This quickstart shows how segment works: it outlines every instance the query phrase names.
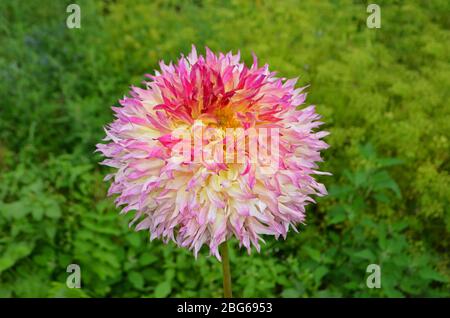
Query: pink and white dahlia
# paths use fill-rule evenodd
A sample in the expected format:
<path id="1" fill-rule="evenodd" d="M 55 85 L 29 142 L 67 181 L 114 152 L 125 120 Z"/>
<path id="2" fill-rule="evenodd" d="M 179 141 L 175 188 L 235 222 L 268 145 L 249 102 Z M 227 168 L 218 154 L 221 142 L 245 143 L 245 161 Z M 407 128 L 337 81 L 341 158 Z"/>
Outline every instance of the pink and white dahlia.
<path id="1" fill-rule="evenodd" d="M 259 68 L 256 56 L 250 68 L 241 62 L 239 53 L 215 54 L 206 48 L 206 56 L 198 56 L 194 46 L 187 57 L 182 56 L 175 65 L 160 63 L 161 70 L 147 76 L 150 80 L 145 83 L 145 88 L 132 87 L 130 96 L 120 100 L 121 107 L 113 107 L 116 118 L 106 129 L 106 144 L 98 144 L 97 149 L 107 158 L 101 163 L 115 168 L 115 172 L 106 176 L 106 180 L 113 179 L 108 195 L 117 194 L 116 204 L 123 207 L 122 214 L 132 210 L 137 211 L 132 223 L 139 220 L 136 230 L 149 229 L 151 239 L 160 238 L 166 242 L 172 240 L 180 246 L 191 248 L 196 256 L 203 244 L 208 244 L 211 253 L 221 260 L 217 246 L 234 236 L 250 252 L 252 244 L 259 252 L 263 234 L 286 237 L 288 230 L 305 221 L 305 206 L 313 200 L 312 195 L 327 195 L 324 185 L 316 181 L 313 174 L 326 174 L 318 171 L 316 162 L 321 161 L 320 151 L 328 146 L 322 139 L 328 132 L 314 130 L 322 124 L 313 106 L 299 108 L 305 101 L 304 88 L 295 88 L 296 79 L 279 78 L 265 66 Z"/>

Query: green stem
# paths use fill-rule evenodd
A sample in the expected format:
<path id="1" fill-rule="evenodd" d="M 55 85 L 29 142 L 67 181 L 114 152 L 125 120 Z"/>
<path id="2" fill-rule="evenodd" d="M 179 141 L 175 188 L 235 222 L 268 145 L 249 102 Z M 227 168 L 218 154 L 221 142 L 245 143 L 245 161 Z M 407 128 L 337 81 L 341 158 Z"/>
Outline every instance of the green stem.
<path id="1" fill-rule="evenodd" d="M 223 280 L 224 298 L 232 298 L 231 278 L 229 258 L 227 241 L 225 241 L 225 242 L 221 244 L 219 248 L 222 259 L 223 276 Z"/>

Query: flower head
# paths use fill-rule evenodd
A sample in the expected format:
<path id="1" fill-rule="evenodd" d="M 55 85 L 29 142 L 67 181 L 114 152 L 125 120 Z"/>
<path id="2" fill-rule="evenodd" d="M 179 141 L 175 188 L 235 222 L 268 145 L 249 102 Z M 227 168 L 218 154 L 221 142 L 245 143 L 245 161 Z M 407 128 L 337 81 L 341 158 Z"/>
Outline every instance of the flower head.
<path id="1" fill-rule="evenodd" d="M 122 212 L 137 211 L 132 223 L 139 221 L 136 230 L 149 230 L 151 239 L 160 238 L 166 242 L 172 240 L 180 246 L 192 249 L 196 255 L 203 244 L 208 245 L 211 253 L 220 260 L 218 246 L 233 236 L 250 252 L 251 244 L 259 251 L 262 234 L 286 237 L 289 228 L 305 221 L 305 206 L 313 200 L 312 195 L 324 196 L 326 192 L 324 185 L 316 181 L 312 175 L 325 173 L 317 171 L 317 162 L 321 161 L 320 151 L 329 146 L 320 139 L 328 133 L 314 130 L 322 124 L 313 106 L 299 109 L 306 99 L 304 88 L 295 88 L 296 79 L 277 78 L 267 65 L 259 68 L 256 56 L 250 68 L 241 62 L 239 53 L 215 54 L 206 48 L 206 56 L 198 56 L 194 45 L 188 57 L 182 56 L 175 65 L 160 63 L 161 70 L 149 76 L 144 88 L 132 87 L 130 96 L 120 100 L 121 107 L 113 107 L 116 118 L 106 129 L 106 144 L 98 144 L 97 149 L 107 158 L 101 163 L 116 168 L 115 172 L 104 179 L 114 178 L 108 194 L 118 194 L 115 203 L 123 207 Z"/>

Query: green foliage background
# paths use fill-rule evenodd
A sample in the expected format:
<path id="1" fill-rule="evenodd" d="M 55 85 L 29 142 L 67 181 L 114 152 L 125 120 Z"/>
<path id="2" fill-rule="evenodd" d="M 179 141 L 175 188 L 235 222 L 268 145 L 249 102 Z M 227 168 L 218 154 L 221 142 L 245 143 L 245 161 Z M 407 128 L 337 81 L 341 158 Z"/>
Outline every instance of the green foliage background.
<path id="1" fill-rule="evenodd" d="M 321 177 L 331 194 L 308 208 L 308 225 L 297 234 L 292 231 L 285 242 L 268 239 L 261 252 L 249 256 L 232 242 L 232 271 L 235 295 L 249 297 L 359 297 L 450 296 L 449 275 L 450 188 L 449 165 L 450 107 L 449 2 L 445 0 L 423 1 L 376 1 L 381 7 L 382 29 L 367 29 L 366 1 L 214 1 L 208 0 L 186 1 L 90 1 L 18 1 L 0 1 L 0 296 L 7 297 L 217 297 L 221 296 L 221 265 L 203 249 L 197 261 L 189 251 L 156 241 L 149 243 L 147 233 L 128 230 L 129 217 L 120 216 L 106 194 L 107 184 L 101 180 L 108 170 L 98 165 L 100 157 L 92 152 L 104 133 L 102 127 L 112 119 L 111 106 L 128 91 L 130 85 L 140 85 L 144 75 L 156 68 L 159 60 L 175 60 L 181 52 L 187 53 L 192 43 L 218 51 L 239 50 L 249 64 L 252 51 L 284 77 L 300 76 L 300 85 L 310 84 L 308 101 L 317 105 L 331 134 L 322 169 L 333 173 L 332 177 Z M 71 262 L 81 265 L 82 289 L 66 289 L 66 268 Z M 366 268 L 370 263 L 381 264 L 382 288 L 370 290 L 366 286 Z M 71 2 L 81 5 L 81 29 L 68 29 L 66 7 Z"/>

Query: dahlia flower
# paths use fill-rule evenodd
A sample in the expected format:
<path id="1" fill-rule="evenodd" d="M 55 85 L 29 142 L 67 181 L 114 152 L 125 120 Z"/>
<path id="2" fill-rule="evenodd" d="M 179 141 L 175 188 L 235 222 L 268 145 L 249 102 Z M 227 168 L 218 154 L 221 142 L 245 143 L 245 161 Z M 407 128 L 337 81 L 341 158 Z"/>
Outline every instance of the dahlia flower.
<path id="1" fill-rule="evenodd" d="M 218 246 L 233 237 L 250 252 L 253 245 L 259 252 L 263 234 L 286 238 L 289 229 L 305 221 L 305 206 L 314 200 L 312 196 L 323 196 L 327 193 L 323 184 L 317 182 L 313 176 L 326 173 L 318 171 L 317 162 L 321 161 L 320 151 L 328 146 L 322 139 L 328 132 L 314 130 L 322 124 L 313 106 L 301 108 L 307 98 L 303 88 L 295 88 L 296 79 L 279 78 L 265 66 L 259 67 L 256 55 L 250 68 L 241 62 L 239 53 L 215 54 L 207 48 L 205 56 L 199 56 L 194 46 L 188 57 L 182 55 L 176 64 L 160 62 L 160 70 L 149 76 L 144 88 L 132 87 L 129 96 L 120 100 L 121 107 L 113 107 L 116 119 L 105 128 L 107 144 L 97 144 L 97 149 L 107 158 L 101 163 L 115 168 L 114 173 L 107 175 L 105 180 L 113 179 L 108 195 L 117 194 L 116 205 L 123 206 L 122 213 L 136 211 L 132 224 L 136 222 L 136 230 L 149 230 L 151 240 L 159 238 L 193 250 L 195 257 L 203 245 L 208 245 L 211 254 L 221 260 Z"/>

